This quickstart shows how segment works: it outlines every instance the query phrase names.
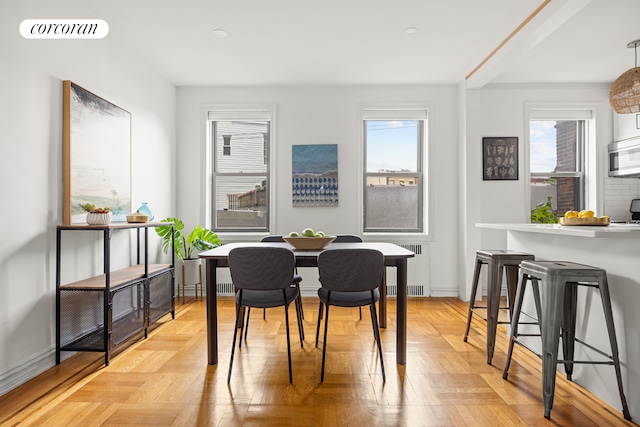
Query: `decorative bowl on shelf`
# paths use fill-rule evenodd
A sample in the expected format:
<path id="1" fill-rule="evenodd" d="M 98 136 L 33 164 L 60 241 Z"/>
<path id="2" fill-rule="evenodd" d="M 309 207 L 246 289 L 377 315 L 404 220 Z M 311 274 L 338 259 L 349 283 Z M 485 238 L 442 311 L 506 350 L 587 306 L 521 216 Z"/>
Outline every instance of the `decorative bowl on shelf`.
<path id="1" fill-rule="evenodd" d="M 336 236 L 314 237 L 290 237 L 286 236 L 282 238 L 289 244 L 298 250 L 321 250 L 336 239 Z"/>
<path id="2" fill-rule="evenodd" d="M 110 213 L 106 212 L 107 213 L 87 213 L 86 216 L 86 220 L 87 224 L 92 225 L 106 225 L 110 224 L 111 220 L 111 216 Z"/>
<path id="3" fill-rule="evenodd" d="M 145 223 L 149 221 L 150 219 L 149 215 L 137 211 L 126 216 L 126 219 L 128 223 Z"/>

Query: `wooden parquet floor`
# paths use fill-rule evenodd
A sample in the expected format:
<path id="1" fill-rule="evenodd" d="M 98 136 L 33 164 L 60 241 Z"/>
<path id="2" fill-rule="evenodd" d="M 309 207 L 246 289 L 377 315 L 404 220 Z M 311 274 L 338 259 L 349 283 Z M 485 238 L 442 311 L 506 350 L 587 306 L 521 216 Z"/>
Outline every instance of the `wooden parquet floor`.
<path id="1" fill-rule="evenodd" d="M 463 342 L 467 304 L 456 298 L 411 298 L 408 305 L 408 361 L 406 367 L 395 364 L 395 300 L 389 300 L 388 329 L 381 331 L 387 379 L 383 384 L 367 309 L 363 311 L 363 319 L 359 321 L 357 309 L 332 308 L 330 315 L 325 383 L 320 383 L 321 348 L 314 347 L 318 303 L 316 298 L 304 298 L 306 340 L 301 350 L 295 323 L 295 309 L 290 308 L 293 375 L 293 385 L 288 382 L 284 309 L 269 309 L 265 320 L 257 309 L 252 314 L 248 338 L 236 355 L 230 386 L 226 382 L 233 328 L 234 306 L 232 298 L 221 298 L 219 303 L 220 363 L 216 366 L 206 365 L 205 303 L 187 298 L 186 304 L 177 303 L 176 319 L 165 316 L 146 338 L 136 341 L 113 357 L 109 366 L 104 367 L 102 353 L 78 353 L 0 398 L 0 425 L 5 426 L 241 426 L 612 426 L 637 425 L 624 420 L 619 410 L 611 407 L 559 374 L 551 420 L 544 419 L 541 398 L 541 361 L 519 346 L 515 350 L 508 381 L 501 379 L 507 341 L 504 328 L 500 326 L 493 365 L 486 365 L 485 344 L 485 323 L 475 318 L 468 342 Z"/>

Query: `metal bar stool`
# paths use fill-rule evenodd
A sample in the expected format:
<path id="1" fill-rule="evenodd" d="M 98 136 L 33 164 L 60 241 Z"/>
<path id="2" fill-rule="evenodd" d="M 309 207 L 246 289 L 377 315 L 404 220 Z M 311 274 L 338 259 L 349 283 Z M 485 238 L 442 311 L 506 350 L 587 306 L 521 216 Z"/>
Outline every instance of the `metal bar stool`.
<path id="1" fill-rule="evenodd" d="M 549 418 L 553 403 L 556 378 L 556 368 L 558 363 L 564 363 L 567 379 L 571 380 L 574 364 L 605 364 L 614 366 L 622 405 L 623 416 L 627 421 L 631 419 L 623 389 L 617 342 L 614 326 L 606 271 L 595 267 L 570 262 L 554 261 L 522 261 L 521 266 L 521 276 L 518 284 L 515 304 L 511 327 L 511 336 L 503 374 L 503 378 L 507 379 L 514 343 L 518 343 L 538 355 L 542 360 L 542 383 L 544 414 L 545 418 Z M 611 348 L 611 356 L 575 337 L 578 286 L 585 286 L 599 289 Z M 538 354 L 518 340 L 521 335 L 518 330 L 524 294 L 528 280 L 531 281 L 542 342 L 542 354 Z M 576 341 L 609 359 L 602 361 L 574 361 L 574 350 Z M 562 337 L 564 360 L 558 360 L 559 337 Z"/>
<path id="2" fill-rule="evenodd" d="M 507 307 L 499 307 L 502 284 L 503 272 L 507 274 L 508 313 L 513 316 L 513 300 L 515 296 L 519 266 L 522 261 L 535 259 L 534 255 L 522 252 L 507 250 L 477 250 L 476 255 L 476 262 L 469 304 L 468 315 L 464 339 L 467 343 L 473 313 L 487 322 L 487 364 L 490 364 L 494 353 L 497 325 L 511 323 L 498 321 L 499 309 L 507 310 Z M 481 269 L 485 263 L 488 267 L 487 296 L 487 306 L 477 306 L 475 301 Z M 486 318 L 476 309 L 486 309 Z"/>

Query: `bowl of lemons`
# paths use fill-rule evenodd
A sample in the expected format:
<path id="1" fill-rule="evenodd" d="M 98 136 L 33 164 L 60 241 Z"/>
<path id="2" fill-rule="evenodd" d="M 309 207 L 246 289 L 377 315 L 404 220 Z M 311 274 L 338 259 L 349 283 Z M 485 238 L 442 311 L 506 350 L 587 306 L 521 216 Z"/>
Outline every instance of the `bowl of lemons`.
<path id="1" fill-rule="evenodd" d="M 283 239 L 297 250 L 322 250 L 336 238 L 336 236 L 326 236 L 324 232 L 320 231 L 315 231 L 310 228 L 306 228 L 300 232 L 292 231 L 288 236 L 284 236 Z"/>
<path id="2" fill-rule="evenodd" d="M 606 226 L 610 224 L 610 218 L 607 216 L 601 216 L 599 217 L 595 215 L 594 211 L 590 210 L 584 210 L 580 211 L 569 211 L 565 212 L 564 217 L 559 217 L 559 224 L 566 226 Z"/>

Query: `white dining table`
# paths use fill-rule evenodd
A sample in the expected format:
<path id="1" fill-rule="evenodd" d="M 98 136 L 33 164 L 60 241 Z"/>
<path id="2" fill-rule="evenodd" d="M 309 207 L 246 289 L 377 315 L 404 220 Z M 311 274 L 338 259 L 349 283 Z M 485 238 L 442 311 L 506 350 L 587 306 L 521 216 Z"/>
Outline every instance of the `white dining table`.
<path id="1" fill-rule="evenodd" d="M 206 289 L 208 364 L 213 365 L 218 364 L 217 285 L 217 268 L 228 268 L 228 255 L 233 248 L 259 246 L 286 247 L 294 252 L 297 267 L 317 267 L 317 260 L 321 250 L 298 250 L 285 242 L 244 242 L 240 243 L 229 243 L 200 253 L 199 257 L 206 261 Z M 396 336 L 396 363 L 402 365 L 406 365 L 407 325 L 407 260 L 415 256 L 415 253 L 396 244 L 379 242 L 352 242 L 348 243 L 331 243 L 322 250 L 340 249 L 353 249 L 362 248 L 379 250 L 383 254 L 385 266 L 396 268 L 397 297 Z M 386 291 L 381 292 L 380 311 L 380 327 L 386 327 Z"/>

